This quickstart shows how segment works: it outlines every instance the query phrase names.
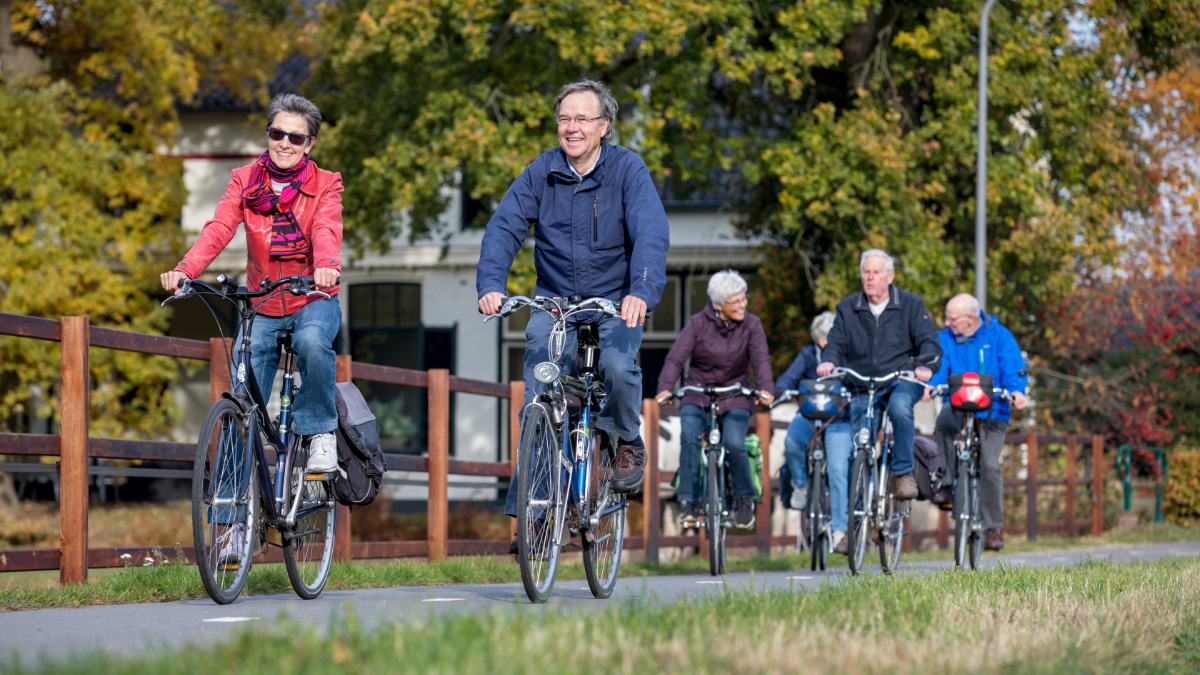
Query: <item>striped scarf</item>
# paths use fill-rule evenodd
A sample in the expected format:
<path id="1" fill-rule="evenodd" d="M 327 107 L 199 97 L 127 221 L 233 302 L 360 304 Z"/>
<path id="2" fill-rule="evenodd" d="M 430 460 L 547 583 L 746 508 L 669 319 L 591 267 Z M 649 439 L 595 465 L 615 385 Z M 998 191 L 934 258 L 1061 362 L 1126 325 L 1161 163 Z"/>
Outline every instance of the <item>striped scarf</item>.
<path id="1" fill-rule="evenodd" d="M 309 158 L 306 154 L 296 166 L 288 170 L 278 169 L 270 159 L 268 152 L 264 152 L 254 163 L 249 186 L 243 190 L 242 195 L 251 209 L 256 213 L 272 215 L 272 225 L 270 247 L 270 258 L 274 260 L 304 260 L 309 252 L 309 245 L 291 211 L 291 206 L 300 193 L 300 188 L 309 173 Z M 272 187 L 272 181 L 287 183 L 281 194 L 276 195 Z"/>

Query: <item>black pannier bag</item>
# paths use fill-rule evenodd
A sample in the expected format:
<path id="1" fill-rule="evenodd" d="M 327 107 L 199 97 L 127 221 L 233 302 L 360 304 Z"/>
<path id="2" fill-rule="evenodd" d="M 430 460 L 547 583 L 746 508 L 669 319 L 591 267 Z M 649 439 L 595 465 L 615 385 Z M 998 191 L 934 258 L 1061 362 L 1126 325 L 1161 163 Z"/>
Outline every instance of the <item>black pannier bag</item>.
<path id="1" fill-rule="evenodd" d="M 352 382 L 336 383 L 336 405 L 339 421 L 337 432 L 338 474 L 334 479 L 334 493 L 339 503 L 349 506 L 370 504 L 376 498 L 386 467 L 381 447 L 376 418 L 371 412 L 361 393 Z"/>
<path id="2" fill-rule="evenodd" d="M 939 451 L 935 442 L 927 437 L 918 436 L 914 438 L 914 451 L 913 476 L 918 488 L 918 499 L 927 501 L 931 501 L 942 485 L 944 474 Z"/>

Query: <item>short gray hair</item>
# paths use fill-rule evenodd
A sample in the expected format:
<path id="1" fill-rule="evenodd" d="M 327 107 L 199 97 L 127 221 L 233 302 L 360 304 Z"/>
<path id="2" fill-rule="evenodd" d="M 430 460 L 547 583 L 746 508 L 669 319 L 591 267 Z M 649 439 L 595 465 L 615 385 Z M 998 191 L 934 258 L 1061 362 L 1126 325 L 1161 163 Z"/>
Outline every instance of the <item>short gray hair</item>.
<path id="1" fill-rule="evenodd" d="M 887 272 L 894 272 L 894 259 L 884 251 L 880 249 L 870 249 L 863 252 L 860 259 L 860 273 L 862 272 L 865 265 L 866 260 L 871 257 L 879 257 L 884 259 L 885 263 L 885 268 Z"/>
<path id="2" fill-rule="evenodd" d="M 949 311 L 950 306 L 953 305 L 959 309 L 962 315 L 977 318 L 981 312 L 981 308 L 978 299 L 969 294 L 964 293 L 954 296 L 947 304 L 947 311 Z"/>
<path id="3" fill-rule="evenodd" d="M 316 137 L 323 120 L 322 116 L 317 106 L 307 99 L 296 94 L 287 93 L 274 96 L 269 104 L 267 122 L 268 127 L 272 125 L 276 116 L 281 112 L 300 116 L 305 118 L 308 136 Z"/>
<path id="4" fill-rule="evenodd" d="M 748 284 L 736 270 L 726 269 L 716 273 L 710 278 L 707 289 L 708 295 L 714 306 L 723 305 L 730 296 L 747 291 Z"/>
<path id="5" fill-rule="evenodd" d="M 607 139 L 611 135 L 619 108 L 617 101 L 609 89 L 600 82 L 584 78 L 578 81 L 565 85 L 560 91 L 554 105 L 554 115 L 557 120 L 562 101 L 569 95 L 582 92 L 591 92 L 598 98 L 601 108 L 601 116 L 610 121 L 607 130 L 603 138 Z"/>
<path id="6" fill-rule="evenodd" d="M 810 332 L 812 340 L 816 342 L 822 339 L 826 339 L 833 325 L 836 315 L 832 312 L 826 311 L 817 316 L 812 322 Z"/>

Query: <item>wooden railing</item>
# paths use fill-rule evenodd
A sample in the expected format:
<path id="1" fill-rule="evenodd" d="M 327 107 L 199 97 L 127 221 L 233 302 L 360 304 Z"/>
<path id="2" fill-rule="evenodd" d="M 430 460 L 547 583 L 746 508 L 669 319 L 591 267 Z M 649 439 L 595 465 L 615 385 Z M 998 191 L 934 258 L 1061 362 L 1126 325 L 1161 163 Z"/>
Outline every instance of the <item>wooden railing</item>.
<path id="1" fill-rule="evenodd" d="M 59 457 L 61 540 L 58 549 L 12 549 L 0 551 L 0 572 L 59 569 L 61 584 L 85 582 L 88 568 L 123 566 L 125 553 L 139 560 L 149 555 L 149 547 L 88 548 L 88 475 L 103 472 L 89 466 L 93 458 L 192 463 L 195 450 L 193 443 L 90 437 L 88 432 L 89 390 L 88 346 L 140 353 L 210 361 L 210 399 L 215 402 L 229 387 L 227 355 L 232 349 L 231 340 L 215 338 L 208 342 L 135 333 L 91 326 L 87 317 L 65 317 L 60 321 L 0 313 L 0 334 L 60 342 L 62 375 L 60 435 L 0 433 L 0 454 Z M 433 562 L 451 555 L 507 553 L 509 540 L 449 540 L 449 475 L 485 476 L 506 479 L 514 472 L 515 452 L 509 462 L 464 461 L 450 458 L 450 393 L 467 393 L 509 400 L 509 448 L 518 447 L 522 382 L 500 383 L 458 378 L 444 369 L 418 371 L 354 362 L 345 355 L 336 357 L 336 381 L 371 381 L 426 389 L 428 404 L 428 456 L 387 455 L 388 471 L 424 472 L 428 475 L 427 539 L 423 541 L 350 542 L 350 511 L 339 505 L 334 545 L 337 560 L 424 557 Z M 1043 439 L 1033 434 L 1009 437 L 1009 443 L 1027 443 L 1030 470 L 1026 480 L 1006 484 L 1025 486 L 1030 513 L 1024 527 L 1032 539 L 1039 529 L 1060 527 L 1073 536 L 1077 531 L 1075 511 L 1077 436 Z M 641 500 L 643 530 L 626 537 L 626 549 L 645 549 L 646 560 L 657 563 L 661 547 L 697 547 L 706 554 L 705 535 L 663 536 L 659 489 L 644 489 Z M 646 487 L 670 483 L 675 475 L 659 471 L 660 419 L 676 412 L 649 399 L 642 401 L 648 459 Z M 726 539 L 730 547 L 755 547 L 761 554 L 794 543 L 794 536 L 771 535 L 771 498 L 756 507 L 758 527 L 752 535 L 731 535 Z M 1065 523 L 1038 523 L 1036 505 L 1040 486 L 1066 485 L 1067 518 Z M 1092 533 L 1099 533 L 1103 525 L 1101 508 L 1103 481 L 1102 445 L 1098 436 L 1091 438 L 1091 472 L 1083 482 L 1093 493 Z M 1039 479 L 1036 461 L 1039 443 L 1063 442 L 1067 449 L 1067 476 L 1062 479 Z M 773 430 L 786 429 L 786 422 L 773 421 L 762 411 L 753 416 L 752 428 L 762 441 L 764 493 L 777 492 L 768 451 Z M 906 543 L 933 536 L 944 546 L 948 529 L 944 518 L 936 531 L 912 532 Z M 256 560 L 280 560 L 278 548 Z M 183 547 L 185 559 L 194 560 L 191 547 Z"/>

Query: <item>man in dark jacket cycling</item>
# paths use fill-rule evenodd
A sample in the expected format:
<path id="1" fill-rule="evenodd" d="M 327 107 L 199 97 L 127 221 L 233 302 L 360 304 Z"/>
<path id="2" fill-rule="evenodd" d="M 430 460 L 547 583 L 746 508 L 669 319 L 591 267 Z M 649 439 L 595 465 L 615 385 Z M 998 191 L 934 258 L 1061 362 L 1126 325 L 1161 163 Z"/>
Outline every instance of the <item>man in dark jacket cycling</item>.
<path id="1" fill-rule="evenodd" d="M 604 297 L 621 303 L 620 318 L 608 318 L 598 314 L 581 320 L 596 321 L 601 350 L 599 368 L 608 396 L 595 425 L 619 440 L 614 462 L 613 487 L 635 492 L 641 486 L 646 455 L 640 433 L 641 369 L 635 364 L 647 311 L 660 301 L 666 281 L 665 262 L 670 236 L 665 212 L 645 162 L 631 150 L 607 142 L 619 108 L 610 91 L 598 82 L 584 79 L 563 87 L 553 107 L 560 145 L 536 158 L 513 183 L 485 230 L 477 272 L 478 307 L 485 314 L 498 314 L 506 294 L 508 269 L 535 224 L 536 295 L 551 297 Z M 545 313 L 534 313 L 527 326 L 524 365 L 526 406 L 534 396 L 533 366 L 548 359 L 548 339 L 553 322 Z M 517 490 L 510 487 L 505 513 L 516 515 Z M 565 349 L 563 355 L 573 357 L 573 349 Z M 567 343 L 576 339 L 572 330 Z"/>
<path id="2" fill-rule="evenodd" d="M 817 373 L 821 376 L 829 375 L 836 366 L 845 366 L 867 377 L 882 376 L 898 370 L 914 369 L 916 378 L 924 382 L 931 378 L 942 354 L 937 335 L 938 329 L 920 297 L 892 286 L 895 275 L 893 259 L 881 249 L 870 249 L 861 254 L 860 268 L 863 290 L 840 301 L 836 308 L 836 317 Z M 896 479 L 895 492 L 897 499 L 914 499 L 918 493 L 915 481 L 910 474 L 913 466 L 913 441 L 915 434 L 913 406 L 925 394 L 922 386 L 910 382 L 894 381 L 876 398 L 877 411 L 885 405 L 893 426 L 895 442 L 891 470 Z M 868 406 L 866 396 L 855 396 L 851 403 L 852 429 L 861 429 Z M 855 381 L 847 378 L 846 385 L 855 388 Z"/>

